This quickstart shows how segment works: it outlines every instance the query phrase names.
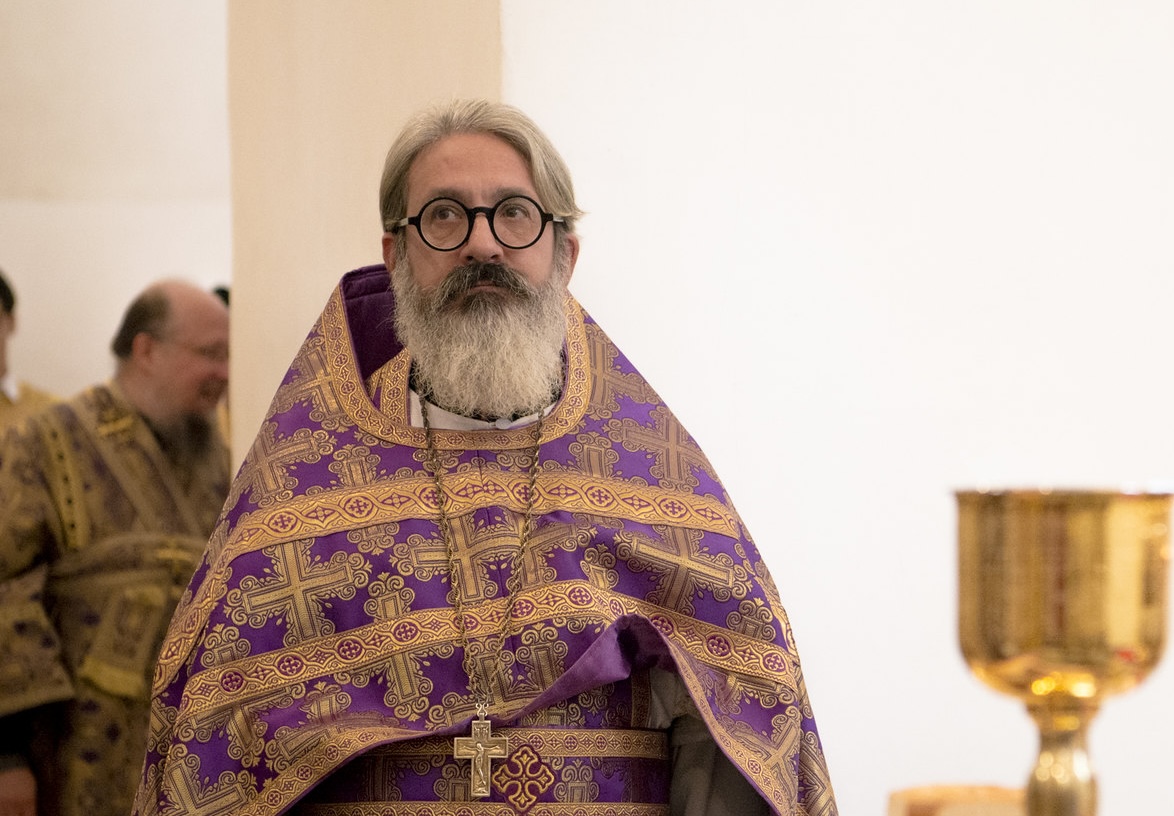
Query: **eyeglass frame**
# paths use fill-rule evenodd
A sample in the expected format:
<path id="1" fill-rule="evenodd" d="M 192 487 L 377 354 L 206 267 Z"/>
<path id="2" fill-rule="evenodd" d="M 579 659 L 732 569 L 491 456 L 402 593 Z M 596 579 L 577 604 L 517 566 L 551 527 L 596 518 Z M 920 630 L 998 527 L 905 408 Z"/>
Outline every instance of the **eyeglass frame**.
<path id="1" fill-rule="evenodd" d="M 436 251 L 449 252 L 458 250 L 468 242 L 475 225 L 475 219 L 478 214 L 484 214 L 494 239 L 505 248 L 513 250 L 521 250 L 531 247 L 541 239 L 548 223 L 565 224 L 565 218 L 545 211 L 536 200 L 527 195 L 517 194 L 504 197 L 491 207 L 469 207 L 459 200 L 450 196 L 439 196 L 430 200 L 423 205 L 416 216 L 402 218 L 391 225 L 392 231 L 414 226 L 419 236 L 426 246 Z M 443 249 L 435 246 L 424 236 L 420 221 L 425 211 L 436 201 L 451 201 L 463 209 L 467 219 L 467 232 L 463 239 L 453 247 Z M 528 244 L 516 246 L 505 243 L 497 233 L 494 223 L 496 211 L 503 203 L 515 199 L 523 199 L 534 205 L 540 217 L 540 227 L 535 238 Z"/>
<path id="2" fill-rule="evenodd" d="M 227 363 L 230 358 L 229 349 L 216 344 L 198 345 L 183 342 L 168 336 L 152 335 L 159 343 L 175 346 L 199 357 L 210 363 L 217 364 Z"/>

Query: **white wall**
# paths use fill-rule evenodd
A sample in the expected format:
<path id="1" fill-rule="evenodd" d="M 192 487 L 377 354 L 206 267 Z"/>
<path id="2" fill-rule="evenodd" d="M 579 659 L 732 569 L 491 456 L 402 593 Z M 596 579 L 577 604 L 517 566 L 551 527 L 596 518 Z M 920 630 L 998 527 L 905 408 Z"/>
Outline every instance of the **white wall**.
<path id="1" fill-rule="evenodd" d="M 953 489 L 974 486 L 1113 486 L 1174 476 L 1171 295 L 1174 288 L 1174 6 L 1162 0 L 956 4 L 924 0 L 741 3 L 503 0 L 504 98 L 528 111 L 548 130 L 576 173 L 584 245 L 572 289 L 660 391 L 709 453 L 771 566 L 795 626 L 843 814 L 879 814 L 893 788 L 932 783 L 1024 784 L 1037 747 L 1024 708 L 973 680 L 957 652 Z M 1174 731 L 1174 658 L 1168 658 L 1145 687 L 1107 703 L 1090 734 L 1104 813 L 1171 813 L 1169 732 Z"/>
<path id="2" fill-rule="evenodd" d="M 109 343 L 128 302 L 151 281 L 164 277 L 183 277 L 206 286 L 229 282 L 230 266 L 225 1 L 169 4 L 146 0 L 3 0 L 0 4 L 0 254 L 0 265 L 17 291 L 19 328 L 10 345 L 10 365 L 15 375 L 65 396 L 113 372 Z"/>

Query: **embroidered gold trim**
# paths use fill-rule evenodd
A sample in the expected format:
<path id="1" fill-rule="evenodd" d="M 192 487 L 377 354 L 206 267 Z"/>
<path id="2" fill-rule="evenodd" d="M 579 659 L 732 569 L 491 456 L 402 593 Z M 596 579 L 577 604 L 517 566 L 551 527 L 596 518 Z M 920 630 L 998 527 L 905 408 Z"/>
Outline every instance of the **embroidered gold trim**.
<path id="1" fill-rule="evenodd" d="M 660 759 L 668 759 L 668 742 L 666 733 L 661 731 L 630 729 L 576 729 L 496 727 L 493 735 L 508 738 L 512 753 L 526 744 L 543 758 L 584 757 L 610 757 Z M 452 737 L 430 737 L 385 745 L 373 750 L 376 754 L 400 757 L 450 757 L 452 752 Z"/>
<path id="2" fill-rule="evenodd" d="M 331 373 L 337 383 L 335 388 L 342 410 L 364 430 L 395 443 L 421 448 L 425 446 L 424 429 L 411 427 L 407 414 L 408 373 L 410 368 L 410 355 L 403 351 L 389 363 L 381 379 L 382 385 L 404 395 L 396 415 L 384 413 L 371 401 L 354 360 L 353 342 L 339 287 L 330 299 L 323 313 L 320 328 Z M 579 424 L 588 406 L 591 386 L 586 335 L 581 308 L 568 293 L 565 298 L 567 371 L 571 373 L 564 385 L 562 397 L 544 422 L 542 443 L 558 438 Z M 533 442 L 529 427 L 511 430 L 463 432 L 437 430 L 434 442 L 439 449 L 457 449 L 464 448 L 521 449 L 529 447 Z"/>
<path id="3" fill-rule="evenodd" d="M 258 511 L 241 520 L 235 532 L 234 556 L 276 543 L 315 537 L 371 524 L 432 516 L 438 511 L 433 480 L 423 471 L 417 478 L 380 481 L 370 485 L 298 497 L 274 509 Z M 731 510 L 715 498 L 571 473 L 544 471 L 536 489 L 533 511 L 536 518 L 557 509 L 607 516 L 636 522 L 693 528 L 737 538 L 740 523 Z M 451 484 L 451 515 L 457 516 L 490 506 L 505 506 L 520 513 L 526 511 L 529 480 L 526 474 L 486 471 L 446 474 L 446 482 Z"/>
<path id="4" fill-rule="evenodd" d="M 200 672 L 190 679 L 176 721 L 176 727 L 209 711 L 239 705 L 248 698 L 320 677 L 356 670 L 370 664 L 385 662 L 392 655 L 423 650 L 454 641 L 460 636 L 451 607 L 422 611 L 241 660 Z M 513 622 L 514 630 L 550 619 L 574 619 L 609 624 L 627 613 L 647 617 L 672 647 L 679 645 L 707 664 L 735 675 L 760 678 L 769 684 L 796 687 L 795 658 L 776 645 L 683 615 L 621 594 L 604 591 L 585 581 L 569 581 L 535 587 L 520 594 Z M 466 609 L 476 631 L 498 631 L 507 601 L 498 599 Z M 496 706 L 490 713 L 504 713 Z"/>
<path id="5" fill-rule="evenodd" d="M 518 810 L 510 803 L 472 802 L 402 802 L 368 802 L 322 805 L 301 805 L 293 812 L 298 816 L 517 816 Z M 526 816 L 669 816 L 669 805 L 622 803 L 535 803 L 526 812 Z"/>

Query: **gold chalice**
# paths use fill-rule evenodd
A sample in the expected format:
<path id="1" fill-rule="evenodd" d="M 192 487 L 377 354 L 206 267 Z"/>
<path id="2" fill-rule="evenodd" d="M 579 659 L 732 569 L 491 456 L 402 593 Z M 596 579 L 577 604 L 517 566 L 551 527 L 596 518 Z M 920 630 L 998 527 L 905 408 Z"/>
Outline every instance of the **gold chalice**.
<path id="1" fill-rule="evenodd" d="M 1170 494 L 1081 490 L 958 491 L 959 583 L 959 634 L 963 655 L 975 674 L 994 689 L 1021 698 L 1040 731 L 1039 757 L 1026 788 L 1029 816 L 1093 816 L 1096 812 L 1096 785 L 1087 750 L 1087 729 L 1105 695 L 1127 691 L 1142 681 L 1158 662 L 1164 645 L 1168 580 Z"/>

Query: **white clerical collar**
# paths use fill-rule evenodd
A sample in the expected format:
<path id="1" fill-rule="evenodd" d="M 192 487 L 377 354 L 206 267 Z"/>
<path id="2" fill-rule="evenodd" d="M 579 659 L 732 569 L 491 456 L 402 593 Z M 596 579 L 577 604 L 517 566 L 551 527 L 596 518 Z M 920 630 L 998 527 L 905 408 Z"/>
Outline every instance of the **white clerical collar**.
<path id="1" fill-rule="evenodd" d="M 540 415 L 547 415 L 554 409 L 553 403 L 542 411 L 516 419 L 502 418 L 490 421 L 468 417 L 448 411 L 430 402 L 428 406 L 429 425 L 435 429 L 466 431 L 498 429 L 503 430 L 527 426 L 537 421 Z M 423 417 L 420 398 L 416 391 L 410 390 L 410 423 L 415 427 L 423 427 Z"/>

